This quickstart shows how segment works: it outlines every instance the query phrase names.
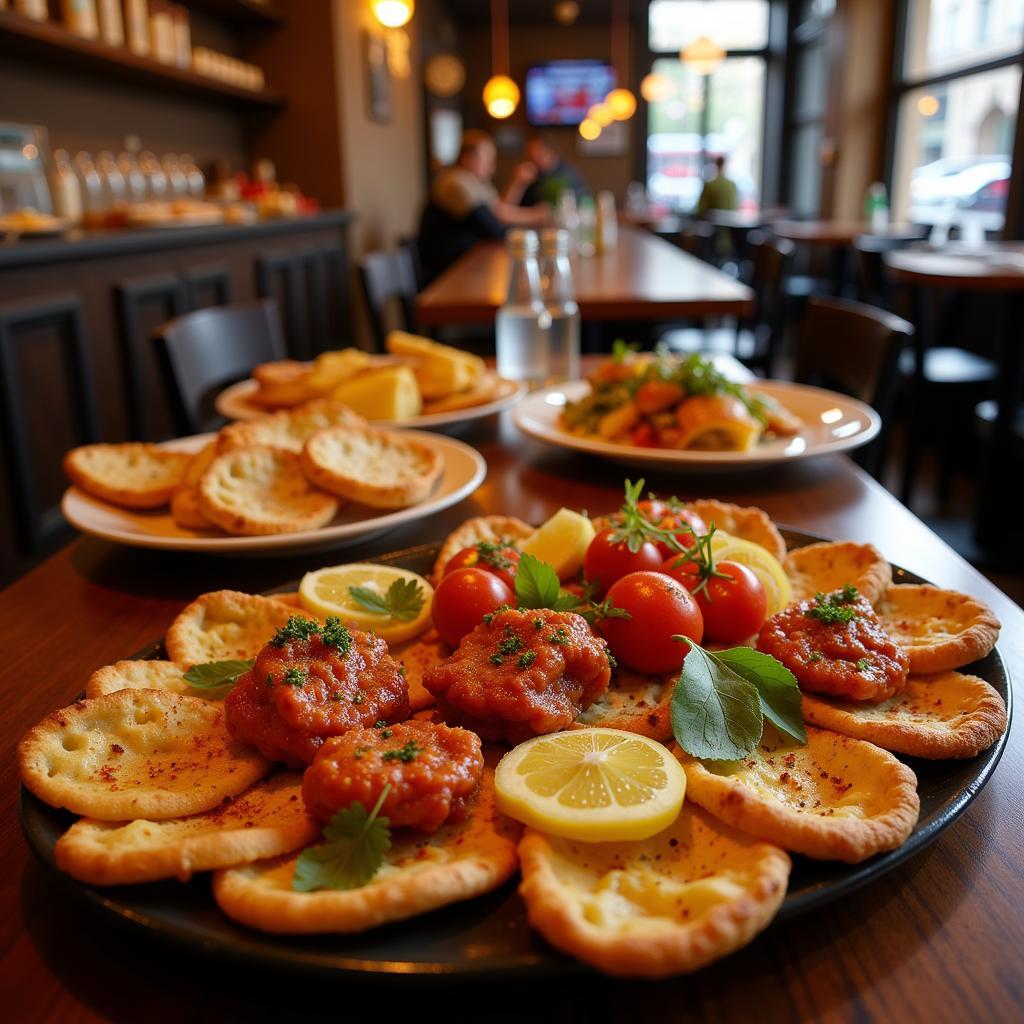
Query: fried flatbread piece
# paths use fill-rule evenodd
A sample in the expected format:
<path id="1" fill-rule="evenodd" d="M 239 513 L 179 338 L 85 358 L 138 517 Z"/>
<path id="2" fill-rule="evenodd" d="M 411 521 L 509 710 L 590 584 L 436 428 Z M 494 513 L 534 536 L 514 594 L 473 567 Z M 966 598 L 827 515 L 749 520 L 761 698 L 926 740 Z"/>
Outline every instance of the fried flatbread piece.
<path id="1" fill-rule="evenodd" d="M 327 525 L 337 513 L 340 501 L 334 496 L 313 486 L 303 473 L 300 456 L 274 447 L 254 447 L 235 449 L 217 456 L 200 479 L 198 490 L 199 510 L 208 520 L 233 535 L 254 536 L 310 531 Z"/>
<path id="2" fill-rule="evenodd" d="M 895 849 L 906 840 L 918 818 L 919 804 L 916 775 L 905 764 L 873 744 L 809 726 L 807 746 L 791 742 L 766 723 L 760 746 L 742 762 L 702 762 L 677 750 L 687 776 L 687 798 L 738 829 L 812 858 L 857 863 L 880 851 Z"/>
<path id="3" fill-rule="evenodd" d="M 186 667 L 173 661 L 155 660 L 124 660 L 101 668 L 92 673 L 85 687 L 86 698 L 93 698 L 124 689 L 152 689 L 194 696 L 203 696 L 200 692 L 195 690 L 183 679 Z"/>
<path id="4" fill-rule="evenodd" d="M 411 640 L 390 646 L 391 657 L 405 667 L 405 678 L 409 688 L 409 699 L 410 711 L 414 712 L 433 706 L 435 702 L 434 696 L 425 689 L 422 681 L 427 670 L 441 663 L 452 652 L 441 640 L 433 628 Z"/>
<path id="5" fill-rule="evenodd" d="M 298 455 L 309 438 L 318 431 L 333 426 L 345 426 L 356 427 L 365 425 L 366 420 L 343 403 L 332 399 L 321 398 L 308 401 L 296 407 L 247 421 L 233 423 L 222 429 L 218 441 L 218 451 L 222 453 L 237 448 L 264 446 L 286 450 Z"/>
<path id="6" fill-rule="evenodd" d="M 496 543 L 504 541 L 514 545 L 524 540 L 535 532 L 534 527 L 522 520 L 515 517 L 489 515 L 468 519 L 446 538 L 435 561 L 430 581 L 435 583 L 439 580 L 446 564 L 456 554 L 463 549 L 481 542 Z"/>
<path id="7" fill-rule="evenodd" d="M 155 690 L 123 689 L 55 711 L 26 734 L 18 746 L 19 767 L 24 785 L 45 803 L 102 821 L 125 821 L 139 818 L 161 820 L 209 811 L 226 798 L 236 796 L 269 772 L 270 763 L 255 751 L 234 741 L 227 732 L 223 707 L 199 698 Z"/>
<path id="8" fill-rule="evenodd" d="M 199 480 L 209 467 L 217 452 L 217 441 L 213 440 L 193 456 L 185 470 L 181 482 L 174 492 L 171 499 L 171 514 L 177 525 L 187 529 L 215 529 L 214 524 L 202 514 L 199 507 L 198 488 Z"/>
<path id="9" fill-rule="evenodd" d="M 670 714 L 671 701 L 676 675 L 644 675 L 621 666 L 613 672 L 608 689 L 580 714 L 570 728 L 579 729 L 597 727 L 611 728 L 637 733 L 662 741 L 667 740 L 672 734 Z"/>
<path id="10" fill-rule="evenodd" d="M 439 398 L 424 401 L 423 414 L 432 414 L 462 410 L 489 403 L 512 394 L 516 389 L 516 383 L 499 377 L 492 371 L 486 371 L 475 384 L 463 391 Z"/>
<path id="11" fill-rule="evenodd" d="M 1001 623 L 983 602 L 958 592 L 925 585 L 900 584 L 889 586 L 875 608 L 885 630 L 908 654 L 911 673 L 933 673 L 958 668 L 976 661 L 990 653 L 998 638 Z"/>
<path id="12" fill-rule="evenodd" d="M 212 891 L 220 909 L 229 917 L 251 927 L 275 933 L 357 933 L 393 921 L 402 920 L 491 891 L 516 872 L 516 844 L 521 827 L 495 810 L 492 770 L 487 769 L 482 780 L 478 797 L 466 819 L 427 835 L 411 830 L 395 830 L 383 863 L 373 879 L 361 887 L 348 890 L 293 891 L 292 883 L 297 855 L 215 872 Z"/>
<path id="13" fill-rule="evenodd" d="M 771 921 L 785 897 L 791 864 L 783 849 L 747 837 L 686 802 L 675 824 L 650 839 L 636 842 L 587 843 L 553 837 L 528 829 L 519 847 L 522 875 L 520 892 L 525 900 L 529 922 L 554 946 L 610 975 L 657 978 L 693 971 L 745 945 Z"/>
<path id="14" fill-rule="evenodd" d="M 80 881 L 96 885 L 136 884 L 174 877 L 186 882 L 195 872 L 225 868 L 287 853 L 313 841 L 319 833 L 319 826 L 306 810 L 301 795 L 301 774 L 285 772 L 258 782 L 240 796 L 205 813 L 162 821 L 138 820 L 122 823 L 80 819 L 56 842 L 55 853 L 58 867 Z"/>
<path id="15" fill-rule="evenodd" d="M 912 676 L 899 694 L 877 705 L 803 694 L 804 719 L 818 726 L 872 743 L 890 751 L 928 759 L 969 758 L 990 747 L 1007 728 L 1006 705 L 997 691 L 981 678 L 948 670 L 937 674 Z"/>
<path id="16" fill-rule="evenodd" d="M 781 563 L 786 559 L 787 548 L 785 541 L 775 525 L 765 511 L 756 507 L 745 507 L 710 499 L 700 499 L 684 503 L 684 507 L 697 513 L 710 526 L 713 522 L 717 528 L 734 536 L 756 543 L 770 552 Z"/>
<path id="17" fill-rule="evenodd" d="M 246 659 L 254 657 L 271 638 L 277 628 L 285 625 L 289 617 L 296 614 L 296 609 L 283 601 L 229 590 L 222 590 L 203 594 L 184 608 L 174 620 L 166 635 L 165 646 L 170 659 L 186 666 L 230 659 Z"/>
<path id="18" fill-rule="evenodd" d="M 792 550 L 782 563 L 792 584 L 794 602 L 813 598 L 816 593 L 829 593 L 847 584 L 852 584 L 874 606 L 892 583 L 891 565 L 873 545 L 846 541 L 816 543 Z"/>
<path id="19" fill-rule="evenodd" d="M 92 444 L 72 449 L 64 456 L 63 470 L 76 486 L 95 497 L 121 507 L 136 509 L 156 508 L 167 504 L 181 480 L 192 457 L 185 453 L 173 452 L 154 444 L 132 442 L 119 444 Z"/>

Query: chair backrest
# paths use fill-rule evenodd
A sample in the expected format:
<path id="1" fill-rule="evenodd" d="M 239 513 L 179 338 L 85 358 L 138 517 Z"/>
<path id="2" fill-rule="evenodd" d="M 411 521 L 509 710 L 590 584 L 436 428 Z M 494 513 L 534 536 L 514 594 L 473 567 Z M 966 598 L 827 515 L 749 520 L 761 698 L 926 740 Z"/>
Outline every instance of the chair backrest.
<path id="1" fill-rule="evenodd" d="M 691 220 L 684 223 L 680 228 L 678 241 L 681 248 L 686 252 L 708 262 L 711 262 L 711 247 L 715 232 L 714 226 L 707 221 L 699 220 Z"/>
<path id="2" fill-rule="evenodd" d="M 421 291 L 425 285 L 416 236 L 399 236 L 397 240 L 397 246 L 400 251 L 404 251 L 408 254 L 408 258 L 413 271 L 413 277 L 417 291 Z"/>
<path id="3" fill-rule="evenodd" d="M 359 274 L 368 310 L 371 327 L 377 349 L 383 352 L 386 333 L 393 326 L 410 331 L 415 329 L 415 300 L 417 293 L 415 266 L 410 251 L 404 247 L 393 251 L 381 251 L 367 254 L 359 264 Z M 391 312 L 396 303 L 398 307 L 398 316 L 394 317 Z"/>
<path id="4" fill-rule="evenodd" d="M 854 239 L 855 268 L 859 298 L 864 302 L 885 308 L 889 307 L 889 295 L 883 258 L 884 253 L 905 247 L 907 241 L 880 235 L 864 234 Z"/>
<path id="5" fill-rule="evenodd" d="M 793 259 L 795 246 L 791 240 L 774 237 L 766 231 L 749 231 L 746 242 L 751 268 L 751 285 L 755 294 L 753 321 L 757 347 L 753 361 L 767 371 L 770 377 L 774 366 L 775 356 L 784 328 L 786 298 L 783 285 Z"/>
<path id="6" fill-rule="evenodd" d="M 286 358 L 286 351 L 277 303 L 267 298 L 257 302 L 209 308 L 186 314 L 163 324 L 153 334 L 164 383 L 176 429 L 183 434 L 200 432 L 223 421 L 215 412 L 213 405 L 215 394 L 225 386 L 248 376 L 257 364 Z"/>

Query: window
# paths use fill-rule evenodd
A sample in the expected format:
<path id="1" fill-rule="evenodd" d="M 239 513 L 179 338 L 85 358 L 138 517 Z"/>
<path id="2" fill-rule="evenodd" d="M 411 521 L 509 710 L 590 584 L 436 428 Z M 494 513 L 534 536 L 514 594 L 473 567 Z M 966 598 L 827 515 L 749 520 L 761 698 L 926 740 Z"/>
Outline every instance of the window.
<path id="1" fill-rule="evenodd" d="M 993 232 L 1002 230 L 1012 168 L 1012 158 L 1024 59 L 1024 4 L 1019 0 L 907 0 L 902 60 L 902 80 L 898 86 L 892 180 L 893 205 L 896 217 L 924 224 L 947 224 Z"/>
<path id="2" fill-rule="evenodd" d="M 767 0 L 652 0 L 649 11 L 649 45 L 652 52 L 651 71 L 663 80 L 666 96 L 648 105 L 647 185 L 650 198 L 682 213 L 695 208 L 711 161 L 720 155 L 726 158 L 725 174 L 737 184 L 739 209 L 752 210 L 759 206 L 761 183 L 769 6 Z M 702 34 L 707 36 L 728 52 L 724 61 L 709 75 L 698 74 L 679 59 L 679 51 Z"/>

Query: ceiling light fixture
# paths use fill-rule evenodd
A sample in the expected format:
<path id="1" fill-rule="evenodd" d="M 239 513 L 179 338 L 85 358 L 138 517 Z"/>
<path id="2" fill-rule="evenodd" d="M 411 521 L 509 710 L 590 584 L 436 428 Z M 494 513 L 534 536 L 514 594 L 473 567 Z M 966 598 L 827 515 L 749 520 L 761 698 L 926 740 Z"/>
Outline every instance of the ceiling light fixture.
<path id="1" fill-rule="evenodd" d="M 652 72 L 645 76 L 640 85 L 641 96 L 649 103 L 665 102 L 673 98 L 675 94 L 675 87 L 672 81 L 668 76 L 658 72 Z"/>
<path id="2" fill-rule="evenodd" d="M 520 98 L 520 89 L 507 72 L 509 66 L 508 13 L 507 0 L 492 0 L 491 5 L 492 51 L 492 76 L 484 86 L 483 95 L 484 104 L 489 114 L 496 119 L 504 119 L 512 115 L 518 106 Z"/>
<path id="3" fill-rule="evenodd" d="M 569 26 L 576 22 L 579 15 L 581 4 L 575 0 L 560 0 L 554 5 L 553 12 L 556 21 L 563 26 Z"/>
<path id="4" fill-rule="evenodd" d="M 388 28 L 397 28 L 405 25 L 411 20 L 415 7 L 414 0 L 373 0 L 372 7 L 374 15 L 380 24 Z"/>
<path id="5" fill-rule="evenodd" d="M 594 141 L 601 135 L 602 129 L 600 125 L 595 121 L 588 117 L 581 121 L 578 131 L 582 138 L 588 141 Z"/>

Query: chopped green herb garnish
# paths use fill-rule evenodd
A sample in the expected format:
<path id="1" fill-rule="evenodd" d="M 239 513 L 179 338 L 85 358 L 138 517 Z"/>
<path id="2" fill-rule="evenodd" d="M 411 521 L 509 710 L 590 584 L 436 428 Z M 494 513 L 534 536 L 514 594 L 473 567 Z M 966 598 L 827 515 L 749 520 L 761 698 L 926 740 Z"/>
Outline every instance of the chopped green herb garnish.
<path id="1" fill-rule="evenodd" d="M 523 646 L 523 641 L 515 634 L 510 626 L 506 625 L 504 632 L 503 638 L 498 645 L 498 652 L 503 655 L 511 655 L 519 652 Z"/>
<path id="2" fill-rule="evenodd" d="M 303 687 L 307 679 L 307 675 L 304 669 L 296 666 L 287 668 L 284 674 L 283 679 L 284 684 L 296 687 Z"/>
<path id="3" fill-rule="evenodd" d="M 529 668 L 536 659 L 537 655 L 536 651 L 529 650 L 522 653 L 519 658 L 517 663 L 519 668 L 524 669 Z"/>
<path id="4" fill-rule="evenodd" d="M 374 724 L 373 728 L 378 729 L 382 729 L 386 727 L 388 723 L 383 719 L 378 719 Z"/>
<path id="5" fill-rule="evenodd" d="M 333 691 L 331 694 L 331 700 L 339 702 L 343 700 L 343 693 L 340 691 Z"/>
<path id="6" fill-rule="evenodd" d="M 398 671 L 400 676 L 405 677 L 407 672 L 406 666 L 403 664 L 398 665 Z"/>
<path id="7" fill-rule="evenodd" d="M 570 637 L 568 631 L 565 627 L 559 627 L 544 638 L 547 642 L 560 645 L 567 645 L 570 641 Z"/>
<path id="8" fill-rule="evenodd" d="M 504 612 L 510 610 L 510 606 L 506 604 L 498 607 L 493 612 L 487 613 L 481 618 L 485 625 L 490 625 L 494 618 Z"/>
<path id="9" fill-rule="evenodd" d="M 848 584 L 838 590 L 828 595 L 817 593 L 814 598 L 814 604 L 804 612 L 805 616 L 816 619 L 826 624 L 847 623 L 858 617 L 857 610 L 849 605 L 859 596 L 856 588 Z"/>
<path id="10" fill-rule="evenodd" d="M 422 748 L 414 741 L 410 740 L 401 747 L 386 752 L 382 754 L 382 760 L 387 761 L 392 761 L 396 760 L 406 763 L 412 762 L 422 752 Z"/>
<path id="11" fill-rule="evenodd" d="M 872 663 L 871 658 L 860 658 L 855 664 L 857 669 L 862 672 L 868 670 Z"/>
<path id="12" fill-rule="evenodd" d="M 497 666 L 502 666 L 504 663 L 504 659 L 501 653 L 493 653 L 489 658 L 490 663 Z"/>
<path id="13" fill-rule="evenodd" d="M 812 663 L 817 662 L 824 660 L 824 655 L 819 651 L 814 651 L 809 655 L 808 661 Z"/>
<path id="14" fill-rule="evenodd" d="M 327 619 L 322 631 L 322 640 L 325 645 L 335 648 L 340 654 L 344 655 L 348 653 L 352 645 L 352 635 L 348 628 L 343 625 L 338 617 L 332 616 Z"/>
<path id="15" fill-rule="evenodd" d="M 544 622 L 542 618 L 537 618 L 533 620 L 533 625 L 535 629 L 539 631 L 543 628 Z"/>
<path id="16" fill-rule="evenodd" d="M 617 668 L 618 664 L 617 660 L 609 649 L 606 647 L 605 652 L 609 666 L 613 670 Z"/>
<path id="17" fill-rule="evenodd" d="M 278 628 L 270 642 L 275 647 L 284 647 L 287 643 L 309 639 L 320 632 L 321 628 L 317 622 L 300 616 L 291 616 L 285 626 Z"/>
<path id="18" fill-rule="evenodd" d="M 513 561 L 503 552 L 510 546 L 507 544 L 481 541 L 476 544 L 477 561 L 495 568 L 508 570 L 514 568 Z"/>
<path id="19" fill-rule="evenodd" d="M 365 699 L 365 694 L 358 692 L 351 697 L 351 703 L 355 705 L 360 705 L 364 703 Z"/>
<path id="20" fill-rule="evenodd" d="M 382 730 L 380 734 L 383 739 L 390 739 L 393 735 L 393 729 L 387 728 Z"/>

